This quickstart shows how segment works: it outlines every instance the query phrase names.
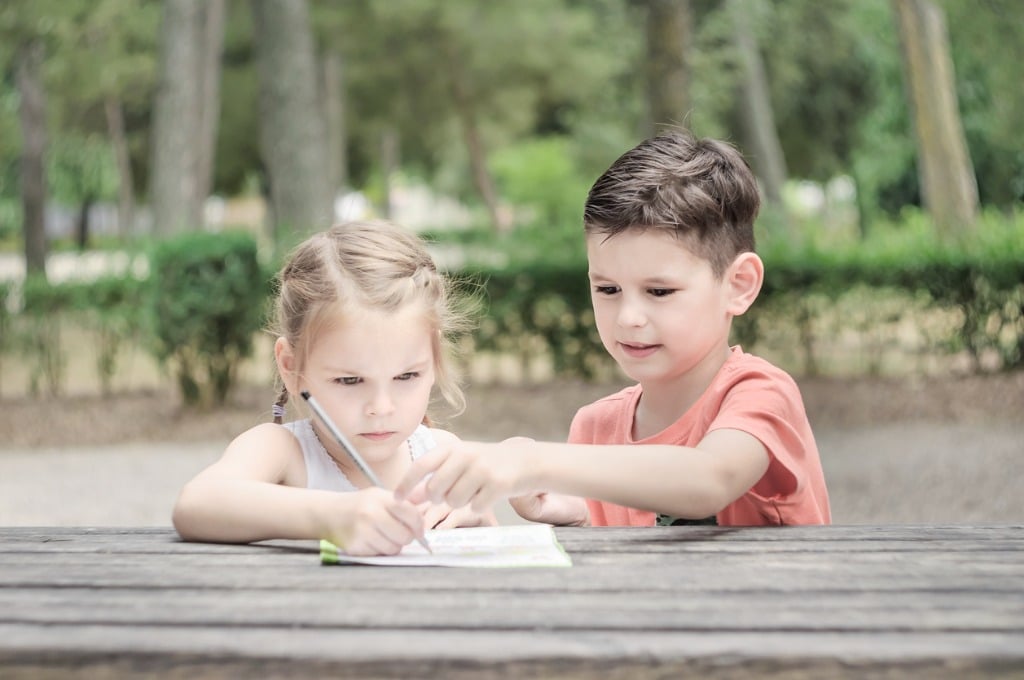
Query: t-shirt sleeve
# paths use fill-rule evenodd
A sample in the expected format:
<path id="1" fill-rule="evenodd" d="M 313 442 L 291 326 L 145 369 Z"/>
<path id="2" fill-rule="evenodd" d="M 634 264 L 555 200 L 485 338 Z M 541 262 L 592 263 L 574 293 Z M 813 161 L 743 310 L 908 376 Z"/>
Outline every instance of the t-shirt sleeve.
<path id="1" fill-rule="evenodd" d="M 757 438 L 765 446 L 770 458 L 769 467 L 762 479 L 751 489 L 754 493 L 766 499 L 789 496 L 800 490 L 807 482 L 804 462 L 812 451 L 816 456 L 816 448 L 798 387 L 791 377 L 780 370 L 776 373 L 760 372 L 745 376 L 732 385 L 723 398 L 718 413 L 707 430 L 734 429 L 746 432 Z"/>
<path id="2" fill-rule="evenodd" d="M 568 443 L 592 443 L 587 438 L 585 434 L 587 427 L 586 425 L 587 419 L 583 409 L 579 409 L 571 420 L 568 437 Z"/>
<path id="3" fill-rule="evenodd" d="M 570 425 L 568 441 L 575 444 L 600 444 L 619 443 L 614 434 L 617 428 L 617 415 L 621 408 L 621 400 L 614 397 L 582 407 L 574 417 Z M 653 526 L 655 519 L 655 513 L 644 511 L 594 499 L 586 499 L 591 526 Z"/>

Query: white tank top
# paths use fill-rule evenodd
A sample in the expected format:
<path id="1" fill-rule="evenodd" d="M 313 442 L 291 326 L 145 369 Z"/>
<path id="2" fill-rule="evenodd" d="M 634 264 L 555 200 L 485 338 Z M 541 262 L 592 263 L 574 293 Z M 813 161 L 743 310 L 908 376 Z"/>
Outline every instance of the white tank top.
<path id="1" fill-rule="evenodd" d="M 303 454 L 307 475 L 307 488 L 341 492 L 358 491 L 357 487 L 347 478 L 321 444 L 313 429 L 310 418 L 282 424 L 298 439 Z M 407 441 L 412 459 L 415 460 L 437 446 L 427 426 L 419 425 Z"/>

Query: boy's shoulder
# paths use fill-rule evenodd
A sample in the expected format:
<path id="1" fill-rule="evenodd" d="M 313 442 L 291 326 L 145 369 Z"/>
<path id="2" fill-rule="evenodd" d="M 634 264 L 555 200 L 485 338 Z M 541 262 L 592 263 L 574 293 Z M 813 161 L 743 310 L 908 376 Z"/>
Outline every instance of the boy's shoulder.
<path id="1" fill-rule="evenodd" d="M 722 369 L 723 376 L 730 376 L 738 378 L 758 375 L 771 380 L 776 380 L 786 383 L 795 384 L 795 380 L 787 371 L 768 360 L 755 354 L 745 352 L 737 345 L 732 348 L 732 353 Z"/>
<path id="2" fill-rule="evenodd" d="M 719 405 L 727 399 L 734 404 L 743 402 L 756 403 L 761 410 L 780 412 L 805 412 L 799 383 L 784 369 L 766 359 L 756 355 L 745 353 L 737 345 L 733 350 L 733 354 L 709 389 L 717 398 Z"/>
<path id="3" fill-rule="evenodd" d="M 625 387 L 614 393 L 601 397 L 594 401 L 581 407 L 578 412 L 607 412 L 610 410 L 617 410 L 628 404 L 634 400 L 640 387 L 639 383 Z"/>

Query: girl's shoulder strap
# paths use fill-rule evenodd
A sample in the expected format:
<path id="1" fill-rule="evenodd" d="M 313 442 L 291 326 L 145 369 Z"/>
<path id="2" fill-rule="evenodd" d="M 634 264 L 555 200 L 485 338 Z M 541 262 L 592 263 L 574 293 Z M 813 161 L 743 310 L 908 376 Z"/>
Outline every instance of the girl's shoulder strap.
<path id="1" fill-rule="evenodd" d="M 437 445 L 429 427 L 420 424 L 413 432 L 407 440 L 409 446 L 410 456 L 414 461 L 431 450 Z"/>

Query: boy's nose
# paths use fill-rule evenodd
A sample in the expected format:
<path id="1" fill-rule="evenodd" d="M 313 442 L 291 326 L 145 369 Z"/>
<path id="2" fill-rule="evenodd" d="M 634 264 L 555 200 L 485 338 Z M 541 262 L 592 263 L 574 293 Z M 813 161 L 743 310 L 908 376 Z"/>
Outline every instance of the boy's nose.
<path id="1" fill-rule="evenodd" d="M 624 301 L 619 308 L 617 318 L 617 322 L 620 327 L 636 327 L 646 325 L 646 316 L 640 305 Z"/>

